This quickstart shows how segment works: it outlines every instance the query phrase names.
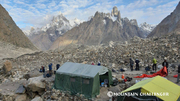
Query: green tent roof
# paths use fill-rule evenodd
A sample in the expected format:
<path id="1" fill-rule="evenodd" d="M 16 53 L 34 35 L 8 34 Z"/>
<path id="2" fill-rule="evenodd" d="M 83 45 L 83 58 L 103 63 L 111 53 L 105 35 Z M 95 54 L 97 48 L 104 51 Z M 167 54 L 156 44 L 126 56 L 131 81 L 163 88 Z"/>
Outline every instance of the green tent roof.
<path id="1" fill-rule="evenodd" d="M 103 66 L 92 65 L 77 63 L 67 62 L 63 64 L 57 71 L 57 73 L 63 74 L 67 74 L 73 76 L 78 76 L 91 77 L 95 77 L 98 72 L 100 76 L 101 75 L 102 75 L 106 73 L 107 71 L 108 73 L 108 69 L 107 68 Z"/>
<path id="2" fill-rule="evenodd" d="M 159 98 L 165 101 L 177 101 L 177 100 L 180 96 L 180 86 L 179 86 L 168 80 L 160 76 L 157 76 L 155 77 L 141 81 L 137 83 L 131 87 L 121 92 L 129 92 L 136 89 L 141 89 L 141 93 L 143 91 L 151 93 L 153 92 L 157 92 L 157 93 L 161 92 L 165 92 L 169 93 L 169 96 L 165 96 L 155 95 Z"/>

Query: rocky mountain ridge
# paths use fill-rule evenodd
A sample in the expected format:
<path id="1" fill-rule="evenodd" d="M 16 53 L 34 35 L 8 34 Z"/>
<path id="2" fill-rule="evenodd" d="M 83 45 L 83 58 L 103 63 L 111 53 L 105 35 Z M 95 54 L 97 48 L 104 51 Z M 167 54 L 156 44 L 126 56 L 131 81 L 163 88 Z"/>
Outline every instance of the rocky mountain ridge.
<path id="1" fill-rule="evenodd" d="M 111 13 L 104 13 L 96 12 L 94 16 L 89 21 L 81 23 L 78 27 L 75 27 L 68 31 L 62 36 L 57 39 L 53 44 L 50 49 L 55 49 L 59 47 L 64 46 L 75 43 L 77 44 L 92 45 L 107 44 L 111 41 L 125 41 L 135 36 L 141 37 L 145 37 L 144 36 L 142 32 L 138 26 L 136 19 L 132 19 L 130 20 L 127 18 L 121 18 L 120 11 L 118 11 L 117 7 L 114 7 Z"/>

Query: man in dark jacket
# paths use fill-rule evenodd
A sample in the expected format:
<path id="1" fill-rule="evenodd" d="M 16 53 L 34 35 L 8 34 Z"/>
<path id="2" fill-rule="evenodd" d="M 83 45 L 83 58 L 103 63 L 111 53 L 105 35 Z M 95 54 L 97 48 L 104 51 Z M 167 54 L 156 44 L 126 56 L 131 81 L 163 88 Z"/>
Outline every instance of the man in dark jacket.
<path id="1" fill-rule="evenodd" d="M 130 66 L 132 72 L 133 70 L 133 68 L 134 62 L 130 57 Z"/>
<path id="2" fill-rule="evenodd" d="M 178 65 L 178 72 L 177 83 L 179 83 L 180 71 L 180 65 Z"/>
<path id="3" fill-rule="evenodd" d="M 165 59 L 164 62 L 163 61 L 162 66 L 167 68 L 167 76 L 168 74 L 168 63 Z"/>
<path id="4" fill-rule="evenodd" d="M 136 69 L 134 70 L 139 70 L 139 62 L 140 62 L 137 58 L 135 61 L 136 65 Z"/>
<path id="5" fill-rule="evenodd" d="M 49 74 L 52 75 L 52 68 L 53 64 L 51 62 L 49 65 Z"/>
<path id="6" fill-rule="evenodd" d="M 60 64 L 57 64 L 56 66 L 56 70 L 58 70 L 60 66 Z"/>

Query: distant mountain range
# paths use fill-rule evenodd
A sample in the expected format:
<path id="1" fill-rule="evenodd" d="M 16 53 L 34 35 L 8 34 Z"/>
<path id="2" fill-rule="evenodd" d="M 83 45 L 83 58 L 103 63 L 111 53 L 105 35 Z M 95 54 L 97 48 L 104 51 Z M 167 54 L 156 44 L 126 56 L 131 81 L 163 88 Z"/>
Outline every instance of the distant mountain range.
<path id="1" fill-rule="evenodd" d="M 57 38 L 62 37 L 61 39 L 56 42 L 56 45 L 58 41 L 58 48 L 60 44 L 61 45 L 66 45 L 63 43 L 72 43 L 71 41 L 73 40 L 73 44 L 75 42 L 76 44 L 76 39 L 74 40 L 74 35 L 79 40 L 78 44 L 96 45 L 99 44 L 106 44 L 110 41 L 125 41 L 132 37 L 136 36 L 144 38 L 153 30 L 154 26 L 152 26 L 146 23 L 140 24 L 140 28 L 138 25 L 136 19 L 133 19 L 129 20 L 126 16 L 125 18 L 121 18 L 120 10 L 119 12 L 117 8 L 118 7 L 114 7 L 111 13 L 101 13 L 97 12 L 94 16 L 89 17 L 89 21 L 83 22 L 78 19 L 69 20 L 61 13 L 58 15 L 53 17 L 53 18 L 50 23 L 40 28 L 33 28 L 32 26 L 31 30 L 25 30 L 24 32 L 33 43 L 33 44 L 41 50 L 48 50 L 51 48 L 49 47 L 54 47 L 53 44 Z M 67 39 L 63 37 L 67 35 L 62 36 L 67 32 L 68 32 L 67 36 L 72 36 Z M 99 26 L 99 29 L 97 29 L 97 26 Z M 82 27 L 84 28 L 80 28 L 80 26 Z M 76 27 L 75 28 L 75 29 L 72 28 Z M 70 30 L 72 29 L 73 31 Z"/>
<path id="2" fill-rule="evenodd" d="M 1 42 L 10 44 L 14 45 L 18 47 L 27 48 L 34 50 L 36 50 L 37 49 L 26 36 L 19 27 L 18 27 L 10 16 L 9 14 L 1 4 L 0 5 L 0 40 Z"/>
<path id="3" fill-rule="evenodd" d="M 120 10 L 119 12 L 117 8 L 118 7 L 114 7 L 111 13 L 104 13 L 96 12 L 94 16 L 89 18 L 91 19 L 90 20 L 86 22 L 81 23 L 79 26 L 75 27 L 68 31 L 62 36 L 57 39 L 53 44 L 50 49 L 55 49 L 59 47 L 64 46 L 71 44 L 75 44 L 94 45 L 105 44 L 109 44 L 110 41 L 125 41 L 136 36 L 143 38 L 145 38 L 150 31 L 151 30 L 154 28 L 147 24 L 146 23 L 142 24 L 141 29 L 138 25 L 136 19 L 133 19 L 129 20 L 126 16 L 125 18 L 121 18 Z M 145 36 L 144 34 L 145 32 Z"/>
<path id="4" fill-rule="evenodd" d="M 179 3 L 174 11 L 160 22 L 161 23 L 157 25 L 154 29 L 148 36 L 149 37 L 160 37 L 164 35 L 175 33 L 180 33 L 180 1 Z"/>

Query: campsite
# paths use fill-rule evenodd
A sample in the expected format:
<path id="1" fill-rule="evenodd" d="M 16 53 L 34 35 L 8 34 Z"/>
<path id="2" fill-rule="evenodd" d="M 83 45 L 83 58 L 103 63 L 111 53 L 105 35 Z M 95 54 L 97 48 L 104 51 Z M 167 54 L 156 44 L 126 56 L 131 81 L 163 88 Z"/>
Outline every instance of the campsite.
<path id="1" fill-rule="evenodd" d="M 180 101 L 180 0 L 1 0 L 0 3 L 0 101 Z"/>

